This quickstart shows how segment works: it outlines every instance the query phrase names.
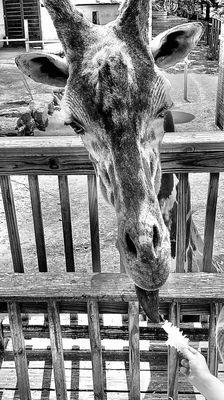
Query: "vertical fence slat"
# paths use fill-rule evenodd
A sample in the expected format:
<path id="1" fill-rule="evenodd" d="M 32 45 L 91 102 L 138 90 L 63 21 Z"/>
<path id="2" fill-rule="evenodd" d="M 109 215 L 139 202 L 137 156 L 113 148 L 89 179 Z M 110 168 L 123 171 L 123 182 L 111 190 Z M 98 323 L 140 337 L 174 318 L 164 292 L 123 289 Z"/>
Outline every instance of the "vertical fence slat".
<path id="1" fill-rule="evenodd" d="M 68 177 L 66 176 L 58 176 L 59 188 L 61 208 L 62 224 L 63 228 L 64 246 L 65 252 L 66 268 L 67 272 L 75 272 L 74 253 L 73 249 L 72 228 L 71 222 L 70 199 L 69 194 Z"/>
<path id="2" fill-rule="evenodd" d="M 140 359 L 139 336 L 139 306 L 138 302 L 129 302 L 129 307 L 128 311 L 129 315 L 129 360 L 130 382 L 130 400 L 140 400 Z"/>
<path id="3" fill-rule="evenodd" d="M 210 179 L 208 193 L 206 211 L 204 238 L 203 262 L 203 272 L 211 272 L 212 264 L 213 246 L 214 240 L 215 226 L 216 212 L 218 193 L 219 177 L 219 173 L 210 173 Z"/>
<path id="4" fill-rule="evenodd" d="M 222 130 L 224 129 L 224 98 L 223 94 L 224 82 L 224 24 L 222 21 L 221 28 L 220 42 L 219 61 L 219 65 L 218 82 L 217 89 L 216 102 L 215 124 Z"/>
<path id="5" fill-rule="evenodd" d="M 22 321 L 21 317 L 20 308 L 18 304 L 14 302 L 9 302 L 8 305 L 9 320 L 13 346 L 14 355 L 16 370 L 20 399 L 32 400 L 31 399 L 30 387 L 29 382 L 28 367 L 25 349 L 25 344 L 22 327 Z"/>
<path id="6" fill-rule="evenodd" d="M 179 183 L 178 182 L 177 207 L 177 222 L 176 245 L 176 272 L 184 272 L 184 268 L 186 256 L 186 228 L 187 212 L 188 190 L 189 190 L 188 175 L 187 173 L 183 173 L 178 175 Z"/>
<path id="7" fill-rule="evenodd" d="M 49 328 L 51 345 L 52 359 L 53 367 L 54 371 L 54 375 L 56 394 L 58 400 L 67 400 L 67 395 L 65 373 L 64 360 L 62 338 L 60 322 L 60 318 L 56 302 L 54 301 L 48 301 L 48 310 Z"/>
<path id="8" fill-rule="evenodd" d="M 44 233 L 42 216 L 41 205 L 38 176 L 36 175 L 28 175 L 31 202 L 33 218 L 36 245 L 39 271 L 42 272 L 47 272 L 47 263 Z"/>
<path id="9" fill-rule="evenodd" d="M 208 350 L 208 359 L 207 361 L 210 372 L 214 375 L 217 376 L 218 372 L 218 351 L 216 341 L 216 326 L 218 314 L 218 305 L 215 303 L 211 303 L 210 310 L 209 329 Z"/>
<path id="10" fill-rule="evenodd" d="M 96 176 L 94 175 L 88 175 L 88 187 L 89 207 L 90 229 L 91 240 L 92 262 L 93 268 L 93 272 L 101 272 L 100 253 L 99 230 L 98 208 L 97 187 Z"/>
<path id="11" fill-rule="evenodd" d="M 0 182 L 1 188 L 4 207 L 5 212 L 8 231 L 10 245 L 14 271 L 18 273 L 23 273 L 24 271 L 22 255 L 21 247 L 18 228 L 14 199 L 11 183 L 10 177 L 6 176 L 0 176 Z"/>
<path id="12" fill-rule="evenodd" d="M 169 400 L 170 399 L 177 400 L 178 398 L 178 371 L 179 369 L 178 354 L 177 350 L 173 347 L 168 346 L 168 391 L 167 395 Z M 169 320 L 176 326 L 180 325 L 179 324 L 179 305 L 175 302 L 173 302 L 170 307 L 170 313 Z"/>
<path id="13" fill-rule="evenodd" d="M 100 333 L 99 312 L 98 304 L 96 301 L 88 300 L 87 303 L 88 317 L 89 333 L 91 349 L 92 367 L 93 378 L 94 398 L 96 400 L 104 400 L 104 387 L 103 370 L 102 353 Z"/>

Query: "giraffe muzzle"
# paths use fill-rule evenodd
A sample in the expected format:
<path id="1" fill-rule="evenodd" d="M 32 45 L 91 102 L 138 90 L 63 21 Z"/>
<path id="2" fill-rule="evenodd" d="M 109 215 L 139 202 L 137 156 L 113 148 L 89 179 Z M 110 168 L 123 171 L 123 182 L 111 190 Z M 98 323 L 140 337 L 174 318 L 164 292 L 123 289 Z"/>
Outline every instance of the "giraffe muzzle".
<path id="1" fill-rule="evenodd" d="M 150 226 L 144 227 L 129 222 L 126 223 L 119 235 L 118 240 L 118 245 L 122 260 L 124 266 L 127 274 L 132 278 L 136 286 L 142 289 L 149 291 L 158 290 L 166 281 L 168 277 L 170 269 L 170 244 L 168 231 L 165 226 L 160 227 L 158 224 L 154 223 Z"/>

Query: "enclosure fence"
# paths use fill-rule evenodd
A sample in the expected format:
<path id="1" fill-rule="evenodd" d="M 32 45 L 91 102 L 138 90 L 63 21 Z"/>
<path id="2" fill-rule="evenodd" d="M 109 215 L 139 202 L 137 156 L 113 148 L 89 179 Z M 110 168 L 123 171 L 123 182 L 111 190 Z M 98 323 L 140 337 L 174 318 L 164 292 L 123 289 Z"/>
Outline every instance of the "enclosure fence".
<path id="1" fill-rule="evenodd" d="M 139 327 L 139 306 L 133 284 L 125 273 L 101 273 L 97 189 L 97 182 L 93 166 L 86 150 L 78 140 L 72 137 L 37 137 L 29 138 L 2 138 L 0 144 L 0 181 L 12 257 L 14 273 L 0 273 L 0 313 L 7 313 L 9 317 L 10 331 L 6 327 L 2 328 L 0 361 L 4 359 L 15 360 L 19 398 L 23 400 L 33 398 L 29 382 L 28 361 L 45 357 L 52 359 L 56 394 L 56 399 L 68 399 L 64 362 L 69 356 L 74 360 L 92 359 L 94 399 L 105 399 L 108 394 L 106 386 L 103 367 L 105 360 L 123 360 L 129 363 L 129 399 L 134 400 L 152 398 L 178 399 L 178 379 L 179 359 L 175 348 L 168 348 L 168 367 L 167 395 L 161 393 L 158 398 L 140 392 L 140 361 L 152 358 L 152 352 L 140 352 L 141 339 L 147 339 L 154 328 L 160 336 L 161 332 L 159 325 L 148 324 L 146 328 Z M 212 261 L 217 199 L 220 173 L 224 171 L 224 141 L 222 132 L 176 133 L 165 134 L 161 150 L 161 158 L 163 173 L 177 173 L 179 181 L 177 219 L 177 238 L 176 273 L 171 274 L 167 282 L 160 291 L 160 312 L 167 315 L 174 324 L 178 325 L 183 314 L 198 314 L 210 317 L 205 336 L 208 340 L 208 364 L 212 373 L 217 374 L 218 369 L 218 357 L 215 339 L 215 326 L 219 310 L 224 298 L 224 273 L 212 273 Z M 205 222 L 203 260 L 203 273 L 185 273 L 184 268 L 186 253 L 186 235 L 188 180 L 188 173 L 206 173 L 210 175 Z M 68 178 L 73 175 L 87 175 L 92 257 L 91 274 L 78 274 L 75 268 Z M 61 273 L 49 272 L 42 214 L 39 179 L 41 175 L 58 177 L 64 246 L 65 264 Z M 11 178 L 16 175 L 28 176 L 39 272 L 24 272 L 23 259 Z M 88 317 L 88 326 L 76 326 L 68 332 L 62 331 L 60 323 L 60 313 L 86 313 Z M 88 353 L 80 350 L 63 351 L 63 335 L 71 337 L 89 337 L 92 351 Z M 100 322 L 101 314 L 108 313 L 128 314 L 128 325 L 115 329 L 103 326 Z M 44 313 L 48 327 L 29 329 L 23 326 L 21 316 L 25 313 Z M 33 337 L 50 337 L 51 350 L 34 351 L 26 347 L 24 338 Z M 101 338 L 129 338 L 129 349 L 109 351 L 102 348 Z M 8 337 L 12 337 L 13 353 L 7 350 L 5 345 Z M 122 394 L 116 393 L 113 398 L 123 399 Z M 191 335 L 197 334 L 197 330 L 192 325 Z M 195 398 L 193 394 L 188 394 L 188 398 Z M 183 392 L 179 398 L 185 398 Z"/>

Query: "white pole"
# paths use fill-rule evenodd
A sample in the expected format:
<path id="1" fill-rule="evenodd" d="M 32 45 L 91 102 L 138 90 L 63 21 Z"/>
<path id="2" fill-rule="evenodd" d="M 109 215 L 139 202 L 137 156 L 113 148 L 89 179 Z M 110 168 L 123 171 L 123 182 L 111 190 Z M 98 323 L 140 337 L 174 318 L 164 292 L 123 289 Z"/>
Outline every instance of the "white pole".
<path id="1" fill-rule="evenodd" d="M 184 100 L 188 101 L 188 59 L 186 56 L 185 60 L 184 71 Z"/>
<path id="2" fill-rule="evenodd" d="M 29 52 L 30 51 L 29 42 L 29 32 L 28 25 L 28 21 L 26 18 L 24 21 L 24 28 L 25 38 L 25 42 L 26 52 Z"/>

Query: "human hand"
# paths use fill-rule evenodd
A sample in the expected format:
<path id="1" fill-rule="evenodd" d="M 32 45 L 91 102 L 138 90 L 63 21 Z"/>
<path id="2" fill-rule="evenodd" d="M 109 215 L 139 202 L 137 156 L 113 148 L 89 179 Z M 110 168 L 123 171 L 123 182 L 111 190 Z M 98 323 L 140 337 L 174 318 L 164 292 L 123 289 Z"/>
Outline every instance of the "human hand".
<path id="1" fill-rule="evenodd" d="M 185 358 L 181 360 L 181 366 L 180 370 L 188 379 L 190 381 L 194 384 L 196 384 L 200 381 L 201 381 L 207 378 L 205 377 L 211 374 L 209 370 L 205 359 L 203 355 L 192 347 L 188 346 L 187 348 L 182 351 L 182 353 Z"/>

